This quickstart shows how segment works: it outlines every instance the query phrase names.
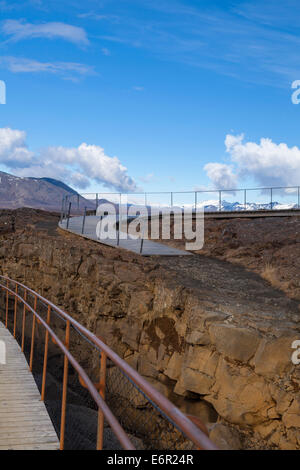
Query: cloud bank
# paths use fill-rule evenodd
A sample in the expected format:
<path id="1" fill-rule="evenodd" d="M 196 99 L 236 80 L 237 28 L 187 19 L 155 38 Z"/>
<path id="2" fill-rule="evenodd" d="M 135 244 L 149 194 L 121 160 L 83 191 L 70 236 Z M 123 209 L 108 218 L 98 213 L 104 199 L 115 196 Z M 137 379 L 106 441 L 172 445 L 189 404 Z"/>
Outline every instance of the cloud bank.
<path id="1" fill-rule="evenodd" d="M 225 164 L 215 163 L 210 163 L 205 165 L 204 169 L 207 173 L 208 176 L 216 188 L 228 189 L 232 189 L 236 188 L 237 182 L 237 176 L 233 172 L 233 167 Z"/>
<path id="2" fill-rule="evenodd" d="M 227 134 L 225 141 L 226 152 L 230 155 L 230 164 L 211 163 L 207 164 L 204 168 L 213 185 L 221 189 L 228 189 L 236 187 L 239 180 L 250 177 L 256 182 L 258 186 L 298 186 L 300 182 L 300 150 L 298 146 L 290 147 L 285 143 L 276 144 L 270 138 L 261 138 L 259 143 L 244 141 L 244 135 L 236 135 Z"/>
<path id="3" fill-rule="evenodd" d="M 134 191 L 137 189 L 135 181 L 128 175 L 127 168 L 123 165 L 117 157 L 111 157 L 106 155 L 103 148 L 99 146 L 83 143 L 77 147 L 71 148 L 59 146 L 60 147 L 51 147 L 41 150 L 39 154 L 30 151 L 27 146 L 26 141 L 26 132 L 7 128 L 2 128 L 0 131 L 0 164 L 5 165 L 8 170 L 19 176 L 48 177 L 59 179 L 79 189 L 86 189 L 92 181 L 103 185 L 108 188 L 124 192 Z"/>
<path id="4" fill-rule="evenodd" d="M 62 76 L 64 78 L 68 78 L 70 79 L 78 77 L 82 77 L 88 75 L 94 75 L 95 73 L 94 68 L 90 66 L 84 64 L 73 62 L 43 62 L 31 59 L 26 58 L 22 58 L 11 56 L 0 56 L 0 66 L 8 70 L 13 73 L 49 73 Z"/>
<path id="5" fill-rule="evenodd" d="M 52 22 L 37 24 L 28 23 L 21 20 L 5 20 L 2 25 L 2 31 L 5 35 L 10 36 L 10 41 L 16 42 L 25 39 L 42 38 L 55 39 L 59 38 L 82 46 L 90 44 L 86 33 L 83 28 L 60 22 Z"/>

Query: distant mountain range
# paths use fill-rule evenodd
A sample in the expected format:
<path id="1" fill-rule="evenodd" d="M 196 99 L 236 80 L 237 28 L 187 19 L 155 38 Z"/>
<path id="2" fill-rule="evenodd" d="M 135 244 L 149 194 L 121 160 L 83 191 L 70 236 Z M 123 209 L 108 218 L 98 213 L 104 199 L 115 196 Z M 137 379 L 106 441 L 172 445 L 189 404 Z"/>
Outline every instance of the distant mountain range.
<path id="1" fill-rule="evenodd" d="M 270 210 L 270 209 L 277 210 L 290 209 L 297 208 L 297 203 L 281 203 L 274 201 L 271 208 L 271 203 L 247 203 L 245 208 L 245 205 L 239 202 L 228 202 L 222 199 L 221 204 L 221 211 L 243 211 L 247 210 L 247 211 Z M 219 201 L 214 200 L 212 201 L 206 201 L 199 203 L 197 207 L 202 209 L 206 212 L 214 212 L 219 211 Z"/>
<path id="2" fill-rule="evenodd" d="M 0 208 L 9 208 L 14 209 L 22 207 L 27 207 L 53 211 L 61 210 L 62 202 L 62 198 L 67 195 L 76 195 L 77 193 L 70 187 L 58 180 L 47 178 L 17 177 L 0 171 Z"/>
<path id="3" fill-rule="evenodd" d="M 89 210 L 95 208 L 95 199 L 85 199 L 69 186 L 58 180 L 51 178 L 47 178 L 19 177 L 0 171 L 0 208 L 7 208 L 14 209 L 22 207 L 26 207 L 46 210 L 51 211 L 60 211 L 63 197 L 67 195 L 73 196 L 72 201 L 72 206 L 74 211 L 78 207 L 82 208 L 86 206 Z M 207 200 L 198 203 L 197 207 L 207 212 L 219 211 L 219 200 Z M 221 204 L 222 211 L 245 211 L 245 206 L 239 202 L 228 202 L 222 199 Z M 272 207 L 270 204 L 257 203 L 247 203 L 246 210 L 268 210 Z M 282 204 L 284 203 L 273 202 L 272 209 L 288 209 L 297 208 L 297 204 L 290 203 Z M 98 204 L 108 202 L 106 199 L 99 199 Z M 161 209 L 164 210 L 164 206 L 160 205 Z M 153 203 L 153 208 L 157 205 Z M 190 209 L 193 208 L 191 203 Z M 149 209 L 152 204 L 150 202 Z"/>

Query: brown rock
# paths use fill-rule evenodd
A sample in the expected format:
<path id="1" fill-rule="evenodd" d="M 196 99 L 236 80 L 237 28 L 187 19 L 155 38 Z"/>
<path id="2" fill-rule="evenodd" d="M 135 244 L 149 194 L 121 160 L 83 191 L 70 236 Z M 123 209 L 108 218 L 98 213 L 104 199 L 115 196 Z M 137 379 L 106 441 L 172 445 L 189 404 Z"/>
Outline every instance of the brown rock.
<path id="1" fill-rule="evenodd" d="M 210 338 L 208 334 L 196 330 L 191 332 L 186 336 L 186 342 L 190 344 L 199 345 L 209 345 L 210 343 Z"/>
<path id="2" fill-rule="evenodd" d="M 210 390 L 214 383 L 214 379 L 206 374 L 200 372 L 200 371 L 185 367 L 182 372 L 182 375 L 180 381 L 182 387 L 186 390 L 194 392 L 201 395 L 205 395 L 208 394 Z"/>
<path id="3" fill-rule="evenodd" d="M 217 353 L 213 352 L 206 348 L 202 347 L 194 346 L 189 346 L 186 356 L 184 360 L 184 366 L 198 371 L 207 375 L 211 377 L 214 377 L 218 362 L 219 356 Z"/>
<path id="4" fill-rule="evenodd" d="M 298 395 L 298 397 L 294 399 L 292 403 L 288 409 L 284 414 L 282 419 L 284 424 L 288 428 L 292 427 L 299 428 L 299 434 L 300 432 L 300 398 Z"/>
<path id="5" fill-rule="evenodd" d="M 272 399 L 267 384 L 263 378 L 259 377 L 250 370 L 244 367 L 234 367 L 230 365 L 223 359 L 219 364 L 216 375 L 216 382 L 210 393 L 205 399 L 213 404 L 218 413 L 225 419 L 235 424 L 250 425 L 258 424 L 266 421 L 268 409 L 272 408 L 275 404 Z"/>
<path id="6" fill-rule="evenodd" d="M 242 448 L 241 439 L 240 441 L 239 433 L 234 429 L 228 427 L 220 423 L 218 423 L 213 426 L 209 436 L 211 440 L 215 443 L 218 448 L 222 450 L 238 450 Z"/>
<path id="7" fill-rule="evenodd" d="M 254 364 L 256 373 L 271 378 L 278 376 L 282 376 L 288 373 L 295 367 L 290 359 L 293 351 L 291 348 L 292 343 L 295 337 L 291 336 L 286 337 L 282 337 L 271 340 L 267 339 L 262 339 L 254 358 Z"/>
<path id="8" fill-rule="evenodd" d="M 217 350 L 228 357 L 242 362 L 246 362 L 254 355 L 259 343 L 259 335 L 245 328 L 238 328 L 232 325 L 218 324 L 212 324 L 209 329 L 211 340 L 216 346 Z"/>
<path id="9" fill-rule="evenodd" d="M 180 353 L 174 352 L 168 364 L 168 366 L 164 373 L 168 377 L 173 380 L 178 380 L 181 374 L 181 370 L 183 361 L 183 357 Z"/>

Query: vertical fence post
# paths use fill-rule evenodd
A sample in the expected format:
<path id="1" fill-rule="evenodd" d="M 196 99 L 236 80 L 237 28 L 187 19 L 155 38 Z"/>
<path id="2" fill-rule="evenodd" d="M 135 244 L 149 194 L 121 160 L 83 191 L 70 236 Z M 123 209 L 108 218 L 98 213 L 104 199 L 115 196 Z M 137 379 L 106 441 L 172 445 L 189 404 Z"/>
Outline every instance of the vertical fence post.
<path id="1" fill-rule="evenodd" d="M 123 217 L 121 205 L 122 203 L 122 195 L 123 194 L 119 193 L 119 230 L 120 232 L 120 227 L 121 229 L 123 223 L 122 220 Z M 127 217 L 125 217 L 126 223 L 127 225 Z M 128 197 L 126 201 L 128 204 Z M 126 208 L 126 214 L 124 215 L 127 215 L 127 210 Z"/>
<path id="2" fill-rule="evenodd" d="M 48 352 L 49 338 L 49 334 L 48 330 L 46 330 L 45 335 L 45 343 L 44 356 L 43 371 L 42 382 L 41 397 L 41 401 L 45 401 L 45 392 L 46 382 L 47 366 Z M 48 305 L 47 316 L 47 324 L 50 325 L 50 321 L 51 309 L 50 305 Z"/>
<path id="3" fill-rule="evenodd" d="M 8 326 L 8 311 L 9 295 L 8 291 L 7 289 L 6 292 L 6 312 L 5 325 L 7 329 Z M 9 282 L 8 279 L 6 282 L 6 286 L 8 290 Z"/>
<path id="4" fill-rule="evenodd" d="M 15 339 L 16 337 L 16 329 L 17 313 L 17 303 L 18 301 L 16 296 L 15 296 L 14 313 L 14 324 L 13 333 Z M 15 291 L 16 295 L 18 292 L 18 286 L 16 283 Z"/>
<path id="5" fill-rule="evenodd" d="M 66 194 L 64 204 L 64 215 L 67 215 L 67 209 L 68 201 L 68 197 Z"/>
<path id="6" fill-rule="evenodd" d="M 84 214 L 83 218 L 82 229 L 81 233 L 84 234 L 85 222 L 86 217 L 86 213 L 87 207 L 85 207 L 84 210 Z"/>
<path id="7" fill-rule="evenodd" d="M 247 191 L 245 188 L 244 193 L 244 208 L 246 212 L 247 209 Z"/>
<path id="8" fill-rule="evenodd" d="M 297 188 L 298 196 L 298 201 L 297 206 L 299 210 L 300 207 L 300 187 Z"/>
<path id="9" fill-rule="evenodd" d="M 141 238 L 140 250 L 140 254 L 142 254 L 143 249 L 144 239 L 143 234 Z"/>
<path id="10" fill-rule="evenodd" d="M 22 338 L 21 349 L 23 353 L 24 351 L 25 333 L 26 313 L 26 306 L 24 302 L 23 314 L 22 329 Z M 25 290 L 24 295 L 24 300 L 26 303 L 27 297 L 27 290 Z"/>
<path id="11" fill-rule="evenodd" d="M 107 358 L 106 354 L 103 351 L 101 352 L 100 371 L 99 392 L 102 398 L 105 399 L 106 376 L 106 372 Z M 103 448 L 103 442 L 104 420 L 104 416 L 102 411 L 99 407 L 98 412 L 98 422 L 97 443 L 97 450 L 102 450 Z"/>
<path id="12" fill-rule="evenodd" d="M 96 193 L 96 214 L 97 216 L 98 203 L 99 205 L 98 197 L 98 193 Z"/>
<path id="13" fill-rule="evenodd" d="M 60 222 L 62 222 L 64 213 L 64 196 L 62 200 L 62 204 L 61 213 Z"/>
<path id="14" fill-rule="evenodd" d="M 197 212 L 197 202 L 198 204 L 197 199 L 197 191 L 195 191 L 195 212 Z"/>
<path id="15" fill-rule="evenodd" d="M 79 193 L 77 196 L 77 209 L 79 213 Z"/>
<path id="16" fill-rule="evenodd" d="M 221 212 L 222 208 L 222 192 L 223 191 L 219 190 L 219 212 Z"/>
<path id="17" fill-rule="evenodd" d="M 171 207 L 173 207 L 173 192 L 170 193 L 171 201 Z"/>
<path id="18" fill-rule="evenodd" d="M 120 244 L 120 222 L 119 224 L 118 231 L 116 228 L 117 236 L 117 246 L 121 245 Z"/>
<path id="19" fill-rule="evenodd" d="M 66 227 L 68 230 L 69 226 L 69 222 L 71 210 L 71 206 L 72 204 L 70 201 L 69 205 L 67 217 L 67 227 Z"/>
<path id="20" fill-rule="evenodd" d="M 102 214 L 100 217 L 100 225 L 99 232 L 98 232 L 100 236 L 99 237 L 97 233 L 96 236 L 97 234 L 97 239 L 100 240 L 101 240 L 102 225 Z"/>
<path id="21" fill-rule="evenodd" d="M 145 191 L 144 198 L 145 207 L 147 207 L 147 194 Z"/>
<path id="22" fill-rule="evenodd" d="M 60 450 L 64 449 L 65 436 L 65 432 L 66 410 L 67 391 L 68 375 L 68 359 L 66 355 L 64 357 L 64 367 L 63 382 L 62 405 L 61 416 L 60 439 Z M 65 345 L 67 349 L 69 349 L 70 333 L 70 321 L 68 320 L 66 324 L 66 328 Z"/>
<path id="23" fill-rule="evenodd" d="M 35 314 L 33 315 L 32 330 L 31 346 L 30 357 L 30 370 L 32 373 L 33 362 L 34 350 L 35 332 L 35 328 L 36 318 Z M 35 294 L 34 301 L 34 310 L 36 313 L 37 305 L 37 297 Z"/>

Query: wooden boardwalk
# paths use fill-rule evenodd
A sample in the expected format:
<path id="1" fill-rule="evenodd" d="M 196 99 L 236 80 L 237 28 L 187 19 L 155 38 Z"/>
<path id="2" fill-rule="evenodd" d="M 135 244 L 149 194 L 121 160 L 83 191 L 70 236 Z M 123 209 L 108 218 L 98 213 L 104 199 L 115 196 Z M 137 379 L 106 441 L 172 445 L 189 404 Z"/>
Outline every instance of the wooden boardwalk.
<path id="1" fill-rule="evenodd" d="M 69 226 L 67 230 L 67 220 L 65 219 L 59 223 L 59 227 L 70 232 L 98 242 L 103 244 L 128 250 L 141 255 L 142 256 L 187 256 L 192 254 L 186 251 L 173 248 L 166 245 L 148 240 L 143 240 L 142 252 L 141 249 L 141 238 L 133 239 L 122 239 L 121 236 L 118 242 L 117 239 L 98 239 L 96 233 L 96 227 L 100 219 L 98 216 L 87 216 L 85 220 L 84 230 L 84 234 L 82 234 L 83 217 L 79 216 L 77 217 L 71 217 L 69 220 Z"/>
<path id="2" fill-rule="evenodd" d="M 59 449 L 59 442 L 55 431 L 44 404 L 41 400 L 39 392 L 26 360 L 19 345 L 4 325 L 0 321 L 0 335 L 1 349 L 3 349 L 3 344 L 5 344 L 6 355 L 5 360 L 6 364 L 0 363 L 0 450 L 55 450 Z"/>

